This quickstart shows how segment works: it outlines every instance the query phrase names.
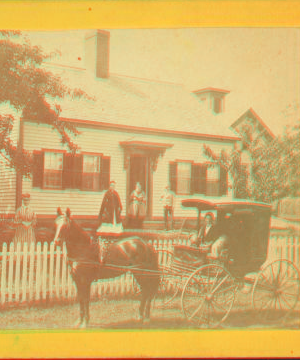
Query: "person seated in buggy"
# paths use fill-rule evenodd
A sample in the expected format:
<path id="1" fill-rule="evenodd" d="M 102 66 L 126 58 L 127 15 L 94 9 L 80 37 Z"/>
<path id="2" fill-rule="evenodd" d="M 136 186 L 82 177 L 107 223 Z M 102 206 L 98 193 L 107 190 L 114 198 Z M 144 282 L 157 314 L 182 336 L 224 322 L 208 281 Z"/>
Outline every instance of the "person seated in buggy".
<path id="1" fill-rule="evenodd" d="M 175 257 L 185 262 L 207 263 L 207 258 L 219 260 L 223 260 L 228 252 L 229 242 L 228 221 L 229 216 L 223 218 L 216 223 L 213 213 L 207 212 L 204 218 L 204 225 L 200 229 L 198 233 L 191 235 L 189 239 L 192 245 L 188 247 L 176 246 L 175 253 Z"/>
<path id="2" fill-rule="evenodd" d="M 226 246 L 228 245 L 228 236 L 223 225 L 225 224 L 220 224 L 216 225 L 213 213 L 207 212 L 204 218 L 204 225 L 200 229 L 197 235 L 195 233 L 190 237 L 191 245 L 195 247 L 200 249 L 203 253 L 210 253 L 209 255 L 214 258 L 219 258 L 223 250 L 226 250 Z"/>

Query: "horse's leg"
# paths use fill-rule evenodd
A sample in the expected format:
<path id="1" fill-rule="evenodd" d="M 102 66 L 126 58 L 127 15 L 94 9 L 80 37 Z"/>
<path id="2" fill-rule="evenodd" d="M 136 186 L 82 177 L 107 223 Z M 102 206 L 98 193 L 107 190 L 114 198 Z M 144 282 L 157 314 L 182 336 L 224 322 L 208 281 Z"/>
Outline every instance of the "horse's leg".
<path id="1" fill-rule="evenodd" d="M 75 283 L 77 290 L 77 296 L 79 304 L 80 310 L 80 315 L 79 319 L 75 322 L 74 326 L 77 327 L 81 326 L 82 323 L 84 318 L 85 311 L 84 306 L 84 302 L 83 289 L 82 284 L 79 279 L 75 279 Z"/>
<path id="2" fill-rule="evenodd" d="M 85 309 L 85 316 L 84 320 L 86 324 L 86 326 L 88 325 L 90 317 L 89 316 L 89 312 L 90 296 L 91 286 L 91 282 L 89 282 L 86 284 L 85 291 L 85 299 L 84 303 Z"/>
<path id="3" fill-rule="evenodd" d="M 142 278 L 135 276 L 136 281 L 137 281 L 140 286 L 141 293 L 141 297 L 139 309 L 139 319 L 142 323 L 144 318 L 145 307 L 147 299 L 147 297 L 145 291 L 144 284 Z"/>
<path id="4" fill-rule="evenodd" d="M 147 299 L 146 305 L 145 308 L 145 320 L 146 322 L 150 321 L 150 315 L 151 303 L 153 299 L 154 296 L 150 297 L 150 295 Z"/>
<path id="5" fill-rule="evenodd" d="M 140 303 L 139 312 L 139 319 L 142 323 L 144 320 L 144 316 L 146 303 L 147 299 L 145 295 L 145 293 L 142 288 L 141 292 L 142 298 Z"/>

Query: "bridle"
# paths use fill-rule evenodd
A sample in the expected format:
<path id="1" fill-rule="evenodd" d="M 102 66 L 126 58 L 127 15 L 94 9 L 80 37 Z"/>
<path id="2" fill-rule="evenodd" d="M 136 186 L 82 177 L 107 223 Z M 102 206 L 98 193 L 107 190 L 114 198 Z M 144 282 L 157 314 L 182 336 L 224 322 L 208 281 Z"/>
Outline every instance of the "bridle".
<path id="1" fill-rule="evenodd" d="M 54 243 L 55 245 L 59 245 L 61 241 L 60 236 L 61 232 L 63 228 L 68 229 L 70 228 L 70 218 L 63 214 L 61 214 L 55 219 L 56 230 L 54 238 Z"/>

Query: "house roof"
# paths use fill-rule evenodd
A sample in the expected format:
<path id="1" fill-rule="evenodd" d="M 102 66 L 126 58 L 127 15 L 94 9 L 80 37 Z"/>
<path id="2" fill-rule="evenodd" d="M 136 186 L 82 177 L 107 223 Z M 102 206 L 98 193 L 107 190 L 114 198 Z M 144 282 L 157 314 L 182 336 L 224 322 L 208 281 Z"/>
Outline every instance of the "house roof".
<path id="1" fill-rule="evenodd" d="M 207 87 L 207 88 L 200 89 L 198 90 L 194 90 L 193 93 L 197 94 L 211 92 L 218 93 L 226 95 L 227 94 L 231 92 L 228 90 L 220 89 L 211 87 Z"/>
<path id="2" fill-rule="evenodd" d="M 232 128 L 236 128 L 244 119 L 246 116 L 250 116 L 258 121 L 259 125 L 260 124 L 270 137 L 272 139 L 276 138 L 275 137 L 275 135 L 273 133 L 260 117 L 252 108 L 250 108 L 245 112 L 233 123 L 231 125 Z"/>
<path id="3" fill-rule="evenodd" d="M 141 129 L 158 130 L 168 132 L 218 137 L 233 140 L 239 139 L 227 123 L 216 123 L 212 121 L 210 116 L 200 105 L 195 95 L 179 84 L 155 81 L 111 74 L 108 79 L 95 78 L 93 74 L 84 69 L 60 67 L 49 64 L 46 67 L 51 67 L 51 71 L 58 72 L 64 82 L 72 87 L 79 87 L 95 98 L 95 101 L 64 99 L 61 104 L 61 118 L 99 125 L 109 124 L 118 126 L 135 127 Z"/>

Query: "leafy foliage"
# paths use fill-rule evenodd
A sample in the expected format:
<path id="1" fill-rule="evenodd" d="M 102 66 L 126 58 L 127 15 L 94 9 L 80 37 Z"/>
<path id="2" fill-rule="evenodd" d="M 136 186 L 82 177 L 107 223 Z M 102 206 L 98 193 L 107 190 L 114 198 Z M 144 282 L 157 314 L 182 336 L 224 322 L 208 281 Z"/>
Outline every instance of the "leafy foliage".
<path id="1" fill-rule="evenodd" d="M 268 142 L 262 141 L 262 135 L 254 136 L 253 129 L 251 130 L 248 126 L 244 126 L 240 131 L 241 141 L 243 146 L 243 150 L 248 152 L 250 160 L 249 169 L 241 162 L 242 154 L 242 150 L 235 150 L 230 153 L 222 151 L 220 155 L 215 154 L 209 147 L 204 146 L 204 153 L 214 164 L 218 164 L 225 167 L 232 177 L 233 181 L 234 196 L 240 198 L 248 198 L 269 203 L 287 196 L 299 196 L 300 184 L 300 175 L 299 171 L 300 157 L 300 149 L 299 145 L 300 131 L 299 119 L 296 126 L 287 128 L 283 135 L 279 136 Z"/>
<path id="2" fill-rule="evenodd" d="M 61 108 L 57 101 L 67 96 L 73 99 L 78 98 L 92 99 L 85 92 L 79 89 L 71 89 L 62 83 L 61 78 L 47 70 L 42 64 L 49 59 L 50 55 L 44 53 L 40 47 L 31 45 L 27 38 L 17 31 L 0 31 L 0 103 L 8 105 L 18 113 L 20 114 L 21 121 L 26 119 L 35 120 L 39 123 L 51 125 L 60 135 L 62 144 L 66 144 L 70 151 L 75 152 L 79 148 L 73 140 L 79 133 L 74 125 L 59 119 Z M 0 114 L 0 158 L 9 166 L 15 169 L 24 176 L 30 176 L 32 165 L 32 159 L 30 154 L 22 149 L 21 146 L 15 146 L 11 138 L 12 130 L 16 119 L 12 114 Z"/>

